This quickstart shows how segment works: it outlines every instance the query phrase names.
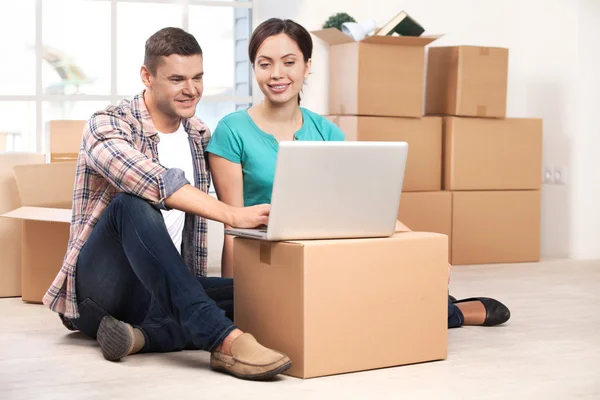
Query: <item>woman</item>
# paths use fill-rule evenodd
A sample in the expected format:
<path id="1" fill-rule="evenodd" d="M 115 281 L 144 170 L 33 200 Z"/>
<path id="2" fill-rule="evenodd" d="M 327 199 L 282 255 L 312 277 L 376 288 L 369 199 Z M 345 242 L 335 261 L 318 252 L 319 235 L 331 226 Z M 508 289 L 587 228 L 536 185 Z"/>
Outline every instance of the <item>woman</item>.
<path id="1" fill-rule="evenodd" d="M 344 140 L 344 134 L 337 126 L 323 117 L 300 106 L 300 93 L 311 68 L 312 40 L 308 31 L 294 21 L 272 18 L 259 25 L 253 33 L 249 45 L 249 58 L 253 67 L 257 83 L 264 95 L 264 102 L 247 109 L 229 114 L 220 121 L 207 148 L 215 189 L 220 200 L 233 206 L 246 206 L 265 203 L 270 204 L 278 146 L 279 142 L 293 140 Z M 506 322 L 510 315 L 509 310 L 498 301 L 487 298 L 475 298 L 458 301 L 449 297 L 449 327 L 457 327 L 464 324 L 475 325 L 495 325 Z M 225 234 L 222 263 L 222 276 L 232 277 L 233 238 Z"/>

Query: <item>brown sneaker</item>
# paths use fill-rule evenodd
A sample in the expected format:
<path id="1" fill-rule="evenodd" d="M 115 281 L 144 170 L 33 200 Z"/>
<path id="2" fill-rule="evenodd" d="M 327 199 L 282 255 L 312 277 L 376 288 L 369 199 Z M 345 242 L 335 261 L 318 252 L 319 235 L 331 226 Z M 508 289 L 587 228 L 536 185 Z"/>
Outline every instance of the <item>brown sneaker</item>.
<path id="1" fill-rule="evenodd" d="M 216 351 L 212 353 L 210 363 L 212 369 L 224 372 L 232 375 L 238 378 L 250 380 L 266 380 L 287 370 L 291 367 L 292 363 L 288 356 L 282 353 L 267 348 L 258 343 L 254 337 L 248 333 L 244 333 L 232 342 L 231 349 L 232 356 Z"/>

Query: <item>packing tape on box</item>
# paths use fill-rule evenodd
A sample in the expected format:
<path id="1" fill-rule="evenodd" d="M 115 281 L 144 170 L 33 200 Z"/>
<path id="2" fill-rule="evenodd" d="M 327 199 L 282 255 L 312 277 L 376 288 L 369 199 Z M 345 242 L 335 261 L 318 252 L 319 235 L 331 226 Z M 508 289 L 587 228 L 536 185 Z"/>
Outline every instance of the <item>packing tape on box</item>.
<path id="1" fill-rule="evenodd" d="M 491 49 L 487 47 L 483 47 L 481 48 L 480 49 L 480 56 L 489 56 L 490 50 Z"/>
<path id="2" fill-rule="evenodd" d="M 52 153 L 50 158 L 50 162 L 52 163 L 59 162 L 68 162 L 77 161 L 78 157 L 78 153 Z"/>
<path id="3" fill-rule="evenodd" d="M 271 265 L 271 244 L 269 243 L 261 242 L 260 245 L 260 262 L 269 265 Z"/>
<path id="4" fill-rule="evenodd" d="M 482 105 L 479 105 L 478 107 L 477 105 L 477 109 L 476 113 L 478 117 L 485 117 L 487 114 L 487 107 Z"/>

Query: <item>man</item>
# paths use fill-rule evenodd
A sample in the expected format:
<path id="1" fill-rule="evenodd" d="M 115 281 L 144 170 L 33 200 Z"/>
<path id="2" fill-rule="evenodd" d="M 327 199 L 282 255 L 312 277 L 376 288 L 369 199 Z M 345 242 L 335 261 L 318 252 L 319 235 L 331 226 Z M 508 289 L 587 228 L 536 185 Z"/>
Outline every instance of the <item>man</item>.
<path id="1" fill-rule="evenodd" d="M 152 35 L 146 42 L 144 64 L 141 69 L 141 77 L 146 89 L 132 99 L 94 114 L 85 126 L 78 161 L 74 192 L 71 234 L 63 266 L 44 298 L 44 303 L 58 313 L 68 329 L 77 329 L 97 340 L 106 359 L 115 360 L 139 352 L 165 352 L 186 349 L 203 349 L 211 352 L 211 367 L 244 379 L 266 379 L 289 369 L 292 363 L 286 355 L 263 347 L 249 333 L 243 333 L 233 325 L 233 280 L 220 278 L 206 278 L 207 244 L 207 218 L 238 227 L 255 227 L 268 222 L 269 205 L 241 208 L 231 207 L 207 195 L 210 180 L 204 152 L 210 137 L 209 129 L 193 115 L 203 92 L 203 60 L 201 48 L 193 36 L 178 28 L 165 28 Z"/>

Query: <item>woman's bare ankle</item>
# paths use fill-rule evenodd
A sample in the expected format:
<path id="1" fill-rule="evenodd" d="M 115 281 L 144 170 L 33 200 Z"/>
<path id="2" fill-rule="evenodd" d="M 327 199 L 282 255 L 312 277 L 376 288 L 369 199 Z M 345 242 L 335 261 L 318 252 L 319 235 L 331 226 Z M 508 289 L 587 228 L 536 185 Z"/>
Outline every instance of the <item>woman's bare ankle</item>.
<path id="1" fill-rule="evenodd" d="M 486 316 L 486 309 L 481 301 L 468 301 L 470 302 L 458 303 L 454 304 L 460 309 L 463 314 L 464 320 L 464 325 L 481 325 L 485 322 Z"/>

